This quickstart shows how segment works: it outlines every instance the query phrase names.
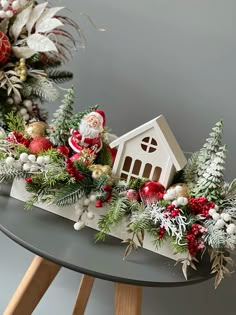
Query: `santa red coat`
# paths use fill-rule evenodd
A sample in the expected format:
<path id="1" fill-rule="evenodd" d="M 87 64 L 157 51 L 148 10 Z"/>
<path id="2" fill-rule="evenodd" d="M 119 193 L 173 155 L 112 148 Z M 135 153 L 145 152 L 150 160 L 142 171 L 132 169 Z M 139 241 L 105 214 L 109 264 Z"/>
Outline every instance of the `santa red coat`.
<path id="1" fill-rule="evenodd" d="M 97 137 L 93 138 L 88 137 L 84 138 L 81 133 L 77 130 L 72 128 L 71 133 L 72 136 L 68 139 L 70 147 L 73 149 L 74 152 L 80 153 L 83 148 L 87 148 L 88 147 L 94 151 L 96 153 L 100 151 L 102 147 L 102 143 L 101 136 L 100 132 L 99 135 Z"/>

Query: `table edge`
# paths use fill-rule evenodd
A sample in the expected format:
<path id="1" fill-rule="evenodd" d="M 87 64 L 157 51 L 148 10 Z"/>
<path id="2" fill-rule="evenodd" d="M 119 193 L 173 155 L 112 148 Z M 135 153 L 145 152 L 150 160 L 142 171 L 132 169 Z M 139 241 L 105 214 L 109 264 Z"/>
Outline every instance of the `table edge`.
<path id="1" fill-rule="evenodd" d="M 122 278 L 92 271 L 88 269 L 81 267 L 76 266 L 72 264 L 62 261 L 38 249 L 26 242 L 22 240 L 9 231 L 0 224 L 0 230 L 8 237 L 19 245 L 33 253 L 60 266 L 76 272 L 94 277 L 100 279 L 112 282 L 139 286 L 146 287 L 177 287 L 193 285 L 199 283 L 204 282 L 213 277 L 210 276 L 205 278 L 201 278 L 194 280 L 190 279 L 182 282 L 174 282 L 162 283 L 146 281 L 134 280 L 135 279 Z"/>

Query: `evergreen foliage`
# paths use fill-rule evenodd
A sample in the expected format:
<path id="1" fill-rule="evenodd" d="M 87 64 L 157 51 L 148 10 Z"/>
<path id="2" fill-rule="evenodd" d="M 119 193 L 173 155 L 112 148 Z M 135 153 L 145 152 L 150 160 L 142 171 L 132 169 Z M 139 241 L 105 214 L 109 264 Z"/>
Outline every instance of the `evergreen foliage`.
<path id="1" fill-rule="evenodd" d="M 39 99 L 43 102 L 46 101 L 51 102 L 56 101 L 59 97 L 59 93 L 57 89 L 53 84 L 51 81 L 44 77 L 39 77 L 37 78 L 35 77 L 28 80 L 23 85 L 23 87 L 21 91 L 22 95 L 26 98 L 30 98 Z"/>
<path id="2" fill-rule="evenodd" d="M 51 69 L 47 71 L 48 77 L 50 79 L 54 82 L 58 84 L 64 83 L 71 80 L 73 77 L 73 73 L 68 71 L 58 70 L 53 70 Z"/>
<path id="3" fill-rule="evenodd" d="M 54 115 L 54 119 L 52 121 L 52 127 L 49 131 L 49 138 L 52 143 L 57 146 L 63 146 L 67 145 L 69 136 L 70 136 L 70 122 L 73 115 L 74 92 L 74 88 L 70 88 L 67 93 L 64 97 L 62 104 L 59 108 L 55 113 Z"/>
<path id="4" fill-rule="evenodd" d="M 197 167 L 197 173 L 194 182 L 196 182 L 200 176 L 204 173 L 207 168 L 212 157 L 219 149 L 222 145 L 222 140 L 223 122 L 219 120 L 212 129 L 211 133 L 209 135 L 210 137 L 206 139 L 206 141 L 202 148 L 199 152 L 196 163 Z"/>
<path id="5" fill-rule="evenodd" d="M 21 170 L 17 169 L 12 166 L 9 166 L 7 165 L 3 162 L 1 162 L 0 165 L 0 183 L 6 182 L 7 183 L 11 182 L 15 179 L 19 179 L 27 175 L 26 174 L 26 173 Z"/>
<path id="6" fill-rule="evenodd" d="M 7 125 L 7 129 L 11 132 L 15 131 L 19 133 L 23 133 L 25 130 L 25 122 L 23 117 L 15 114 L 14 112 L 11 112 L 5 115 L 5 120 Z"/>
<path id="7" fill-rule="evenodd" d="M 204 196 L 208 198 L 208 200 L 212 200 L 214 201 L 219 199 L 221 195 L 221 189 L 223 185 L 224 181 L 224 173 L 223 175 L 225 161 L 226 157 L 226 146 L 221 146 L 215 154 L 211 156 L 211 160 L 208 160 L 206 169 L 198 179 L 195 186 L 193 190 L 194 196 L 197 197 Z"/>
<path id="8" fill-rule="evenodd" d="M 107 234 L 109 233 L 112 226 L 120 222 L 120 221 L 125 215 L 128 209 L 128 202 L 126 197 L 124 196 L 119 196 L 119 194 L 113 194 L 109 207 L 108 211 L 105 215 L 101 216 L 101 217 L 98 223 L 98 226 L 100 230 L 96 235 L 96 240 L 105 240 Z"/>
<path id="9" fill-rule="evenodd" d="M 99 164 L 112 166 L 112 157 L 111 152 L 108 145 L 103 144 L 103 146 L 101 150 L 99 151 L 97 156 L 95 160 L 95 164 Z"/>
<path id="10" fill-rule="evenodd" d="M 196 180 L 197 176 L 198 164 L 198 160 L 199 152 L 194 152 L 190 158 L 189 158 L 187 163 L 183 170 L 183 179 L 185 183 L 191 184 L 192 183 Z"/>

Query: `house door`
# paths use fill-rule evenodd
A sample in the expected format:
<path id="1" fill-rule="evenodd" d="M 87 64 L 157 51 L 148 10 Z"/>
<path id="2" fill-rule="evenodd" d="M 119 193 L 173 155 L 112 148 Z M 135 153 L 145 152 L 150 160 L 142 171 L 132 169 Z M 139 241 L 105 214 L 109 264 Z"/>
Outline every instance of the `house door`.
<path id="1" fill-rule="evenodd" d="M 142 177 L 153 180 L 158 181 L 160 177 L 161 173 L 161 168 L 157 166 L 153 166 L 149 163 L 145 163 L 138 159 L 134 159 L 129 156 L 126 156 L 122 169 L 121 174 L 121 178 L 128 181 L 128 180 L 133 179 L 140 177 Z"/>

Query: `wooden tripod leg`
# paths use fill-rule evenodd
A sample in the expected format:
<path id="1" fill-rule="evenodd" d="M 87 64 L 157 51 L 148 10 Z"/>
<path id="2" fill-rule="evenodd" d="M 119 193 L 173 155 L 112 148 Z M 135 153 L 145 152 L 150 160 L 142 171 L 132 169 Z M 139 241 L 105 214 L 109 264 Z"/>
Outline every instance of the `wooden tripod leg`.
<path id="1" fill-rule="evenodd" d="M 46 260 L 36 255 L 17 289 L 3 314 L 4 315 L 30 315 L 33 311 L 54 279 L 61 267 L 61 266 Z"/>
<path id="2" fill-rule="evenodd" d="M 119 283 L 115 283 L 115 315 L 141 315 L 142 301 L 142 287 L 129 285 Z"/>
<path id="3" fill-rule="evenodd" d="M 90 297 L 91 292 L 95 278 L 87 275 L 83 275 L 81 280 L 80 285 L 77 296 L 76 301 L 72 315 L 83 315 L 85 311 L 89 297 Z"/>

